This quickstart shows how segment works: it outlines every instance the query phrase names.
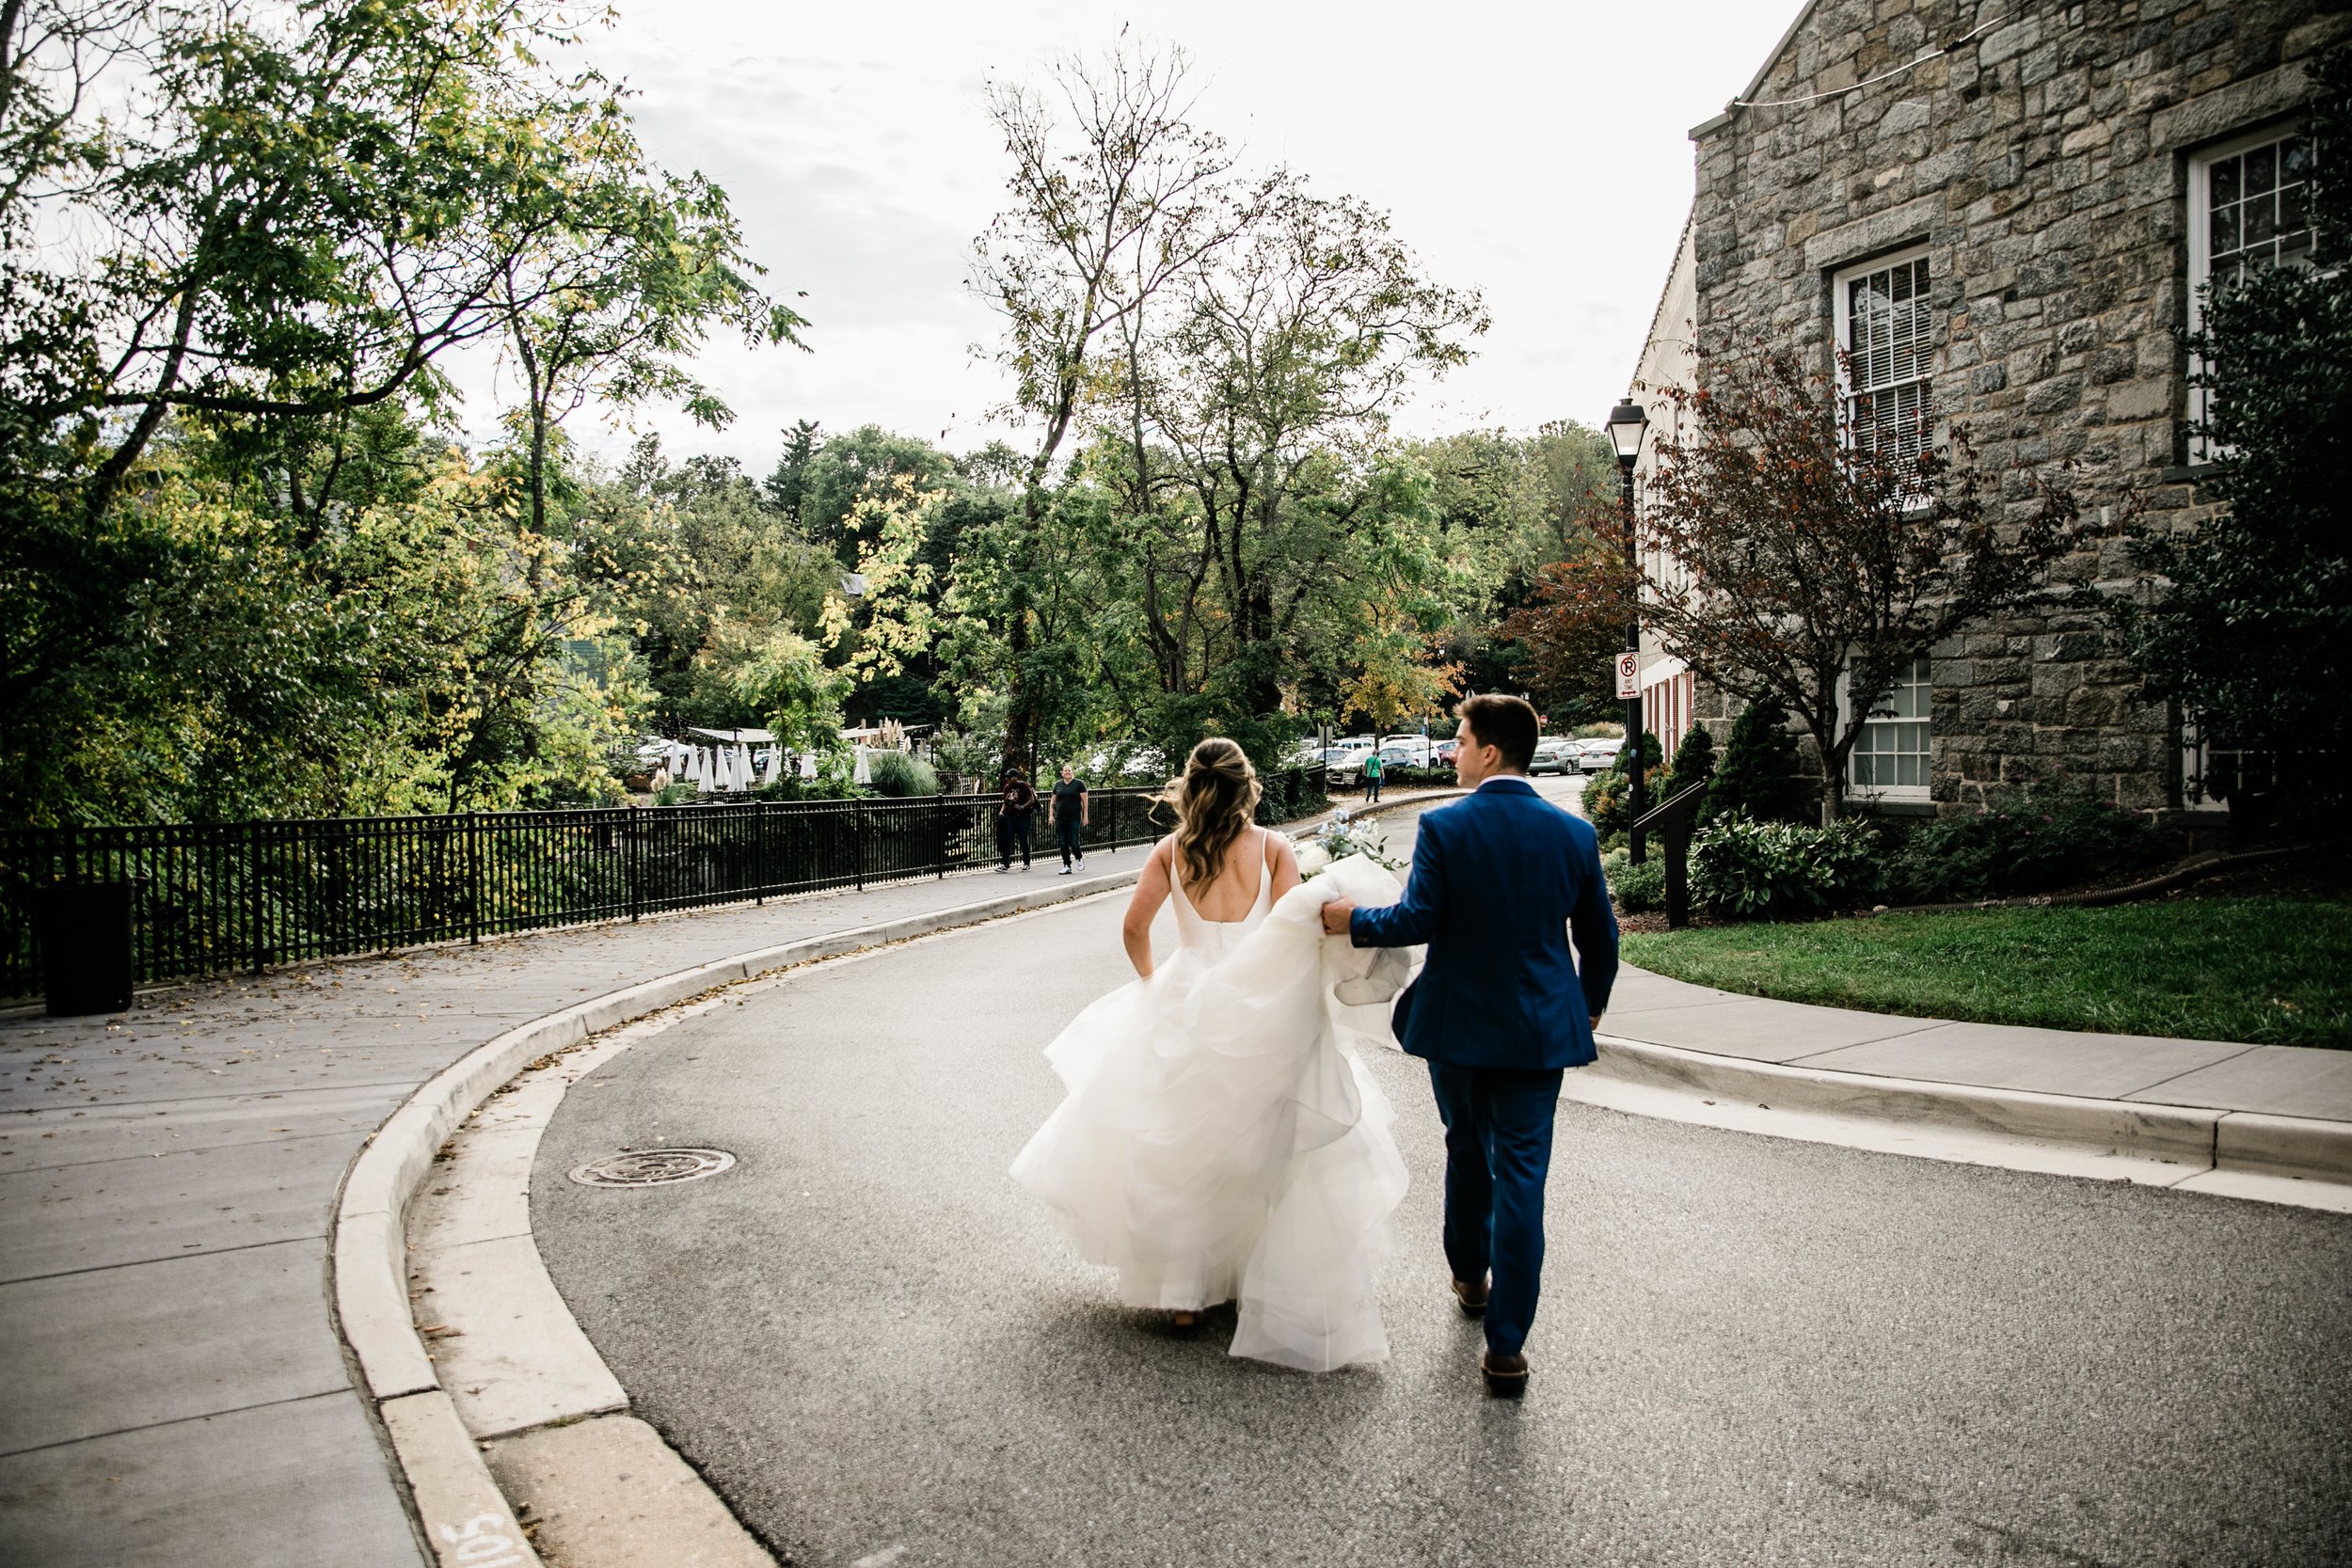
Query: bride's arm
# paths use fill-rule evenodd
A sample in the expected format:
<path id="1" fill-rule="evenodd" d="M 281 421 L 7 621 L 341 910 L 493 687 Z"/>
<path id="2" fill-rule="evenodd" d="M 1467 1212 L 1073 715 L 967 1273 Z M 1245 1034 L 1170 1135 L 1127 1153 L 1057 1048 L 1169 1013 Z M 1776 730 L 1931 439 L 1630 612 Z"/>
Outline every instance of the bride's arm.
<path id="1" fill-rule="evenodd" d="M 1164 839 L 1152 849 L 1122 922 L 1121 934 L 1126 954 L 1139 977 L 1148 978 L 1154 973 L 1151 948 L 1151 928 L 1157 912 L 1170 895 L 1168 865 L 1168 841 Z"/>

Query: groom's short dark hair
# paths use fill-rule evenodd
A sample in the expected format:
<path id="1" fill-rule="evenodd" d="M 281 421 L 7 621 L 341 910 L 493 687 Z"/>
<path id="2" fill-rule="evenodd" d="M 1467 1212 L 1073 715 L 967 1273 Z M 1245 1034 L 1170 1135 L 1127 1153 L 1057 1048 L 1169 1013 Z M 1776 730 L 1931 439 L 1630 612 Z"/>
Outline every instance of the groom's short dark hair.
<path id="1" fill-rule="evenodd" d="M 1457 719 L 1473 733 L 1480 743 L 1495 747 L 1504 767 L 1521 772 L 1529 767 L 1537 739 L 1538 720 L 1531 705 L 1518 697 L 1496 694 L 1479 694 L 1466 699 L 1457 708 Z"/>

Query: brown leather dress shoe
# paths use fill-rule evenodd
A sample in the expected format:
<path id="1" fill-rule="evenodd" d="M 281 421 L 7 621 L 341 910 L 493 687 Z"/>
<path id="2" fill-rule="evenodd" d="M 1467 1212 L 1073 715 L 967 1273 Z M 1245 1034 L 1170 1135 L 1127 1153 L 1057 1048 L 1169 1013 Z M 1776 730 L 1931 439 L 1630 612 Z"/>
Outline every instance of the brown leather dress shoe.
<path id="1" fill-rule="evenodd" d="M 1525 1354 L 1499 1355 L 1489 1352 L 1482 1357 L 1481 1369 L 1490 1397 L 1517 1399 L 1524 1394 L 1530 1377 L 1530 1364 Z"/>
<path id="2" fill-rule="evenodd" d="M 1453 1289 L 1461 1310 L 1467 1316 L 1474 1319 L 1483 1316 L 1488 1303 L 1489 1287 L 1486 1281 L 1470 1282 L 1455 1279 L 1453 1283 Z"/>

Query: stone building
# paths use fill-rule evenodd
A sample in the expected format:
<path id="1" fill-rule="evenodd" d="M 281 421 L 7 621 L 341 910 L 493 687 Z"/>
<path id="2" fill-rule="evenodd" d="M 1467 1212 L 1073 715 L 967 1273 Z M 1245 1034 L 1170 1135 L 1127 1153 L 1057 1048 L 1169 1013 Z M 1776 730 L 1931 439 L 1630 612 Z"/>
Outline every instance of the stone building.
<path id="1" fill-rule="evenodd" d="M 1703 352 L 1756 333 L 1799 345 L 1837 373 L 1852 412 L 1925 410 L 1939 431 L 1959 420 L 2015 499 L 2029 491 L 2029 471 L 2065 464 L 2086 517 L 2108 526 L 2103 542 L 2060 563 L 2058 583 L 2126 580 L 2129 565 L 2111 530 L 2132 515 L 2196 516 L 2200 500 L 2185 337 L 2197 319 L 2200 285 L 2245 266 L 2296 262 L 2312 243 L 2299 198 L 2312 149 L 2297 125 L 2311 58 L 2352 31 L 2352 14 L 2307 0 L 1812 0 L 1725 112 L 1694 128 L 1696 188 L 1690 224 L 1638 373 L 1652 383 L 1687 377 L 1691 341 Z M 2058 611 L 2005 619 L 1928 650 L 1857 747 L 1856 794 L 1893 813 L 1964 806 L 1994 782 L 2060 770 L 2133 807 L 2208 807 L 2204 779 L 2233 760 L 2204 755 L 2181 716 L 2137 701 L 2135 673 L 2111 658 L 2093 621 Z M 1653 650 L 1645 678 L 1661 730 L 1709 706 L 1673 660 Z"/>

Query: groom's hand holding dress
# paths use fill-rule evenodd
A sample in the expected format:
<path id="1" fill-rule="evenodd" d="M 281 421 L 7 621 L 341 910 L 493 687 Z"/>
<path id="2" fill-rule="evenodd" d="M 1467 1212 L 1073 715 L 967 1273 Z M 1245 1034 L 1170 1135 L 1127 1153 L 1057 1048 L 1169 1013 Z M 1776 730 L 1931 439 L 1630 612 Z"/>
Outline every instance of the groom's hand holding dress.
<path id="1" fill-rule="evenodd" d="M 1323 909 L 1325 929 L 1364 946 L 1428 945 L 1427 963 L 1394 1006 L 1395 1031 L 1405 1052 L 1426 1059 L 1448 1142 L 1444 1247 L 1465 1311 L 1484 1307 L 1487 1354 L 1482 1366 L 1492 1392 L 1514 1395 L 1525 1386 L 1524 1342 L 1535 1314 L 1544 1250 L 1543 1202 L 1562 1070 L 1595 1060 L 1593 1029 L 1605 1010 L 1617 967 L 1617 930 L 1590 824 L 1541 798 L 1519 772 L 1534 743 L 1533 714 L 1518 704 L 1518 715 L 1480 710 L 1513 744 L 1501 748 L 1464 736 L 1463 755 L 1480 752 L 1489 766 L 1462 768 L 1472 795 L 1422 816 L 1405 895 L 1386 909 L 1360 909 L 1337 900 Z M 1475 698 L 1483 705 L 1514 700 Z"/>

